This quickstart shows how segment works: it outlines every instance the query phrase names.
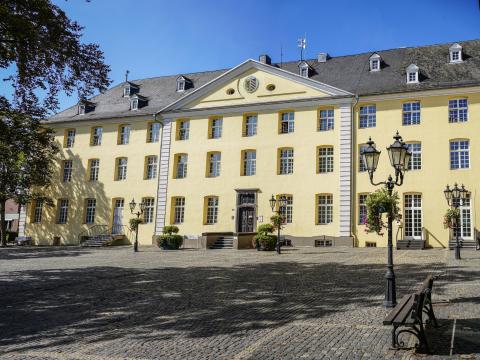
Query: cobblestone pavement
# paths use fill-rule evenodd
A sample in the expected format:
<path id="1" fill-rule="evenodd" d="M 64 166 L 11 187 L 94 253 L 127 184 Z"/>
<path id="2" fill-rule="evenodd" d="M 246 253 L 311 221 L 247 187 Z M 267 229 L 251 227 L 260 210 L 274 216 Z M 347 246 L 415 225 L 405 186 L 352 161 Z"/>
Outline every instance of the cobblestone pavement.
<path id="1" fill-rule="evenodd" d="M 395 359 L 425 357 L 410 350 L 395 351 L 390 349 L 390 328 L 381 325 L 387 310 L 382 306 L 384 283 L 386 249 L 376 248 L 285 249 L 281 256 L 267 252 L 224 250 L 187 250 L 167 252 L 150 247 L 141 248 L 141 252 L 134 254 L 131 248 L 94 249 L 73 248 L 13 248 L 0 250 L 0 359 L 127 360 L 132 359 Z M 436 357 L 446 358 L 469 354 L 480 354 L 479 329 L 480 252 L 464 252 L 464 260 L 457 262 L 449 260 L 452 254 L 445 250 L 395 252 L 398 298 L 410 291 L 430 273 L 440 276 L 434 288 L 434 307 L 443 326 L 435 331 L 433 345 Z M 456 335 L 451 342 L 454 327 Z"/>

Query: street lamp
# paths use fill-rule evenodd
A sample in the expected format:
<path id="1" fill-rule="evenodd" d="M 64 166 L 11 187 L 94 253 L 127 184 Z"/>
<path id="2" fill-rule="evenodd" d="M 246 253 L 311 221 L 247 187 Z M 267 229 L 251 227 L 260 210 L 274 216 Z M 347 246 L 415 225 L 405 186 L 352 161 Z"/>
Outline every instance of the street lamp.
<path id="1" fill-rule="evenodd" d="M 453 207 L 457 209 L 463 204 L 469 193 L 465 188 L 463 184 L 460 189 L 457 184 L 456 182 L 451 190 L 448 184 L 444 190 L 444 194 L 448 205 Z M 460 260 L 461 258 L 460 251 L 459 234 L 461 230 L 460 226 L 460 219 L 455 218 L 456 241 L 455 250 L 455 259 Z"/>
<path id="2" fill-rule="evenodd" d="M 273 212 L 277 213 L 278 216 L 280 216 L 280 210 L 281 208 L 286 206 L 287 204 L 287 198 L 283 195 L 279 196 L 278 200 L 275 199 L 275 198 L 272 193 L 272 197 L 269 201 L 271 208 Z M 278 232 L 276 246 L 276 251 L 279 255 L 281 253 L 280 246 L 280 235 L 281 225 L 279 222 L 277 228 Z M 277 201 L 278 201 L 278 207 L 276 207 Z"/>
<path id="3" fill-rule="evenodd" d="M 138 220 L 143 213 L 145 209 L 145 203 L 142 201 L 139 205 L 139 209 L 136 213 L 135 211 L 136 205 L 137 205 L 134 199 L 132 199 L 132 200 L 129 204 L 130 209 L 132 214 L 136 214 Z M 135 240 L 134 245 L 134 252 L 138 252 L 138 228 L 139 224 L 138 221 L 137 221 L 136 228 Z"/>
<path id="4" fill-rule="evenodd" d="M 405 171 L 407 171 L 411 153 L 401 137 L 397 131 L 393 139 L 396 141 L 387 148 L 391 165 L 395 170 L 395 181 L 389 174 L 387 181 L 376 183 L 373 180 L 373 174 L 376 171 L 381 151 L 377 150 L 374 142 L 369 138 L 366 148 L 362 150 L 361 155 L 368 172 L 371 184 L 375 186 L 381 185 L 386 187 L 389 195 L 392 195 L 394 187 L 402 185 Z M 394 307 L 396 304 L 396 289 L 395 276 L 393 268 L 393 256 L 392 233 L 393 214 L 390 211 L 388 215 L 388 258 L 387 269 L 385 277 L 387 281 L 384 304 L 387 307 Z"/>

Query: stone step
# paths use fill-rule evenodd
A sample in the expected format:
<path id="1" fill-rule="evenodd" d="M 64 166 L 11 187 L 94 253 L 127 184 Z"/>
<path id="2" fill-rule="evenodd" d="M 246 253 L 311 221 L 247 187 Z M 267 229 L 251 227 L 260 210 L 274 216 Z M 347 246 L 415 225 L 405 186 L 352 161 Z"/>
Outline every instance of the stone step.
<path id="1" fill-rule="evenodd" d="M 459 240 L 460 246 L 463 248 L 476 248 L 477 244 L 475 240 Z M 450 249 L 454 249 L 456 245 L 456 241 L 454 240 L 450 240 L 449 243 L 449 247 Z"/>
<path id="2" fill-rule="evenodd" d="M 424 249 L 424 240 L 398 240 L 396 246 L 398 250 L 415 250 Z"/>

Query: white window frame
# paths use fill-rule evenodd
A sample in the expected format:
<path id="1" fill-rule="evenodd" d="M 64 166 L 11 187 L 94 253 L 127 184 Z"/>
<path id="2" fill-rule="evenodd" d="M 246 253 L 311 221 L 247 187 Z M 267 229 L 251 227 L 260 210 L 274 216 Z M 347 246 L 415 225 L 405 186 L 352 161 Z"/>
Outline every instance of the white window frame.
<path id="1" fill-rule="evenodd" d="M 294 149 L 292 148 L 283 148 L 279 150 L 279 174 L 282 175 L 286 175 L 293 174 L 294 168 Z"/>
<path id="2" fill-rule="evenodd" d="M 179 123 L 179 128 L 178 139 L 183 141 L 184 140 L 188 140 L 189 138 L 189 129 L 190 121 L 188 120 L 181 120 Z"/>
<path id="3" fill-rule="evenodd" d="M 210 138 L 213 139 L 217 139 L 222 137 L 223 118 L 213 118 L 211 119 Z"/>
<path id="4" fill-rule="evenodd" d="M 209 153 L 209 177 L 219 177 L 221 173 L 221 152 L 211 152 L 213 153 Z"/>
<path id="5" fill-rule="evenodd" d="M 73 148 L 75 143 L 76 130 L 74 129 L 68 129 L 66 133 L 66 137 L 65 146 L 67 148 Z"/>
<path id="6" fill-rule="evenodd" d="M 423 223 L 423 199 L 421 194 L 404 194 L 404 238 L 412 240 L 413 239 L 418 240 L 422 239 Z M 420 222 L 418 223 L 419 218 Z"/>
<path id="7" fill-rule="evenodd" d="M 124 87 L 123 92 L 123 97 L 129 97 L 131 92 L 131 87 L 128 85 Z"/>
<path id="8" fill-rule="evenodd" d="M 421 142 L 410 142 L 412 143 L 407 143 L 408 148 L 411 152 L 411 156 L 407 167 L 408 171 L 422 170 L 422 146 Z"/>
<path id="9" fill-rule="evenodd" d="M 176 90 L 177 92 L 181 92 L 185 91 L 185 87 L 186 81 L 184 78 L 178 78 L 177 81 Z"/>
<path id="10" fill-rule="evenodd" d="M 295 113 L 292 111 L 288 112 L 282 112 L 280 115 L 280 133 L 283 134 L 293 133 L 294 132 L 295 122 Z"/>
<path id="11" fill-rule="evenodd" d="M 459 44 L 455 43 L 449 49 L 449 62 L 454 64 L 463 62 L 463 49 Z"/>
<path id="12" fill-rule="evenodd" d="M 320 109 L 319 114 L 319 118 L 318 131 L 327 131 L 334 130 L 334 109 Z"/>
<path id="13" fill-rule="evenodd" d="M 85 104 L 80 104 L 78 107 L 78 114 L 81 115 L 85 115 L 86 111 L 86 107 Z"/>
<path id="14" fill-rule="evenodd" d="M 174 204 L 173 219 L 173 223 L 176 224 L 181 224 L 184 222 L 185 210 L 185 197 L 174 197 L 173 200 Z"/>
<path id="15" fill-rule="evenodd" d="M 321 146 L 319 147 L 318 148 L 318 173 L 322 174 L 325 173 L 330 173 L 334 171 L 334 147 L 332 146 Z"/>
<path id="16" fill-rule="evenodd" d="M 457 99 L 450 99 L 448 103 L 449 117 L 449 123 L 462 123 L 468 121 L 468 98 L 459 98 Z"/>
<path id="17" fill-rule="evenodd" d="M 364 225 L 366 224 L 367 216 L 367 209 L 366 200 L 368 196 L 368 194 L 359 194 L 358 197 L 358 205 L 359 203 L 358 210 L 358 224 L 360 225 Z"/>
<path id="18" fill-rule="evenodd" d="M 421 105 L 420 101 L 410 101 L 412 102 L 403 103 L 402 108 L 402 125 L 404 126 L 415 125 L 419 125 L 421 122 Z"/>
<path id="19" fill-rule="evenodd" d="M 188 154 L 179 154 L 177 155 L 176 174 L 176 178 L 178 179 L 182 179 L 187 177 L 188 169 Z"/>
<path id="20" fill-rule="evenodd" d="M 68 220 L 69 200 L 67 199 L 59 199 L 58 202 L 59 209 L 58 214 L 57 223 L 60 224 L 67 224 Z"/>
<path id="21" fill-rule="evenodd" d="M 131 99 L 131 110 L 136 111 L 134 110 L 138 110 L 139 100 L 138 98 L 133 98 L 135 99 Z"/>
<path id="22" fill-rule="evenodd" d="M 92 198 L 88 198 L 85 202 L 85 224 L 94 224 L 95 222 L 96 203 L 96 199 Z"/>
<path id="23" fill-rule="evenodd" d="M 152 156 L 147 156 L 146 167 L 147 165 L 146 174 L 146 179 L 149 180 L 154 179 L 157 177 L 158 167 L 158 157 L 154 155 L 150 155 Z"/>
<path id="24" fill-rule="evenodd" d="M 36 199 L 35 202 L 34 210 L 33 215 L 33 223 L 41 223 L 42 219 L 43 205 L 43 200 L 39 199 Z"/>
<path id="25" fill-rule="evenodd" d="M 102 142 L 103 132 L 103 127 L 93 127 L 92 132 L 92 140 L 91 145 L 94 146 L 100 146 Z"/>
<path id="26" fill-rule="evenodd" d="M 147 197 L 142 199 L 142 201 L 144 204 L 144 208 L 143 219 L 144 223 L 152 223 L 154 219 L 155 202 L 153 197 Z"/>
<path id="27" fill-rule="evenodd" d="M 362 155 L 362 151 L 366 149 L 369 146 L 366 144 L 362 144 L 360 145 L 359 146 L 359 153 L 358 151 L 359 156 L 358 171 L 361 172 L 366 172 L 367 170 L 367 168 Z"/>
<path id="28" fill-rule="evenodd" d="M 360 129 L 367 128 L 371 128 L 376 127 L 376 107 L 375 103 L 370 105 L 365 105 L 360 107 L 359 114 L 359 127 Z"/>
<path id="29" fill-rule="evenodd" d="M 206 224 L 208 225 L 212 225 L 217 223 L 218 221 L 218 212 L 219 198 L 215 196 L 209 196 L 211 197 L 207 197 L 207 204 L 206 215 Z"/>
<path id="30" fill-rule="evenodd" d="M 333 194 L 317 194 L 317 225 L 325 225 L 329 224 L 333 222 Z"/>
<path id="31" fill-rule="evenodd" d="M 63 162 L 63 182 L 71 182 L 72 177 L 73 161 L 71 160 L 66 160 L 64 161 Z"/>
<path id="32" fill-rule="evenodd" d="M 122 157 L 117 159 L 117 181 L 122 181 L 126 180 L 127 176 L 127 170 L 128 162 L 128 158 L 124 157 Z"/>
<path id="33" fill-rule="evenodd" d="M 154 143 L 159 142 L 160 138 L 160 132 L 161 124 L 157 122 L 151 122 L 150 124 L 149 122 L 148 142 L 150 143 Z"/>
<path id="34" fill-rule="evenodd" d="M 120 132 L 119 141 L 119 145 L 125 145 L 129 144 L 131 129 L 130 125 L 121 125 L 119 130 Z"/>
<path id="35" fill-rule="evenodd" d="M 467 139 L 456 139 L 449 142 L 450 166 L 450 170 L 462 169 L 466 169 L 470 168 L 470 141 Z M 458 167 L 453 165 L 458 162 Z M 467 146 L 465 148 L 465 142 Z M 455 146 L 456 148 L 451 149 Z"/>
<path id="36" fill-rule="evenodd" d="M 369 66 L 370 72 L 377 72 L 381 70 L 381 57 L 377 54 L 373 54 L 369 59 Z"/>
<path id="37" fill-rule="evenodd" d="M 284 224 L 289 224 L 293 222 L 293 195 L 281 194 L 277 196 L 277 203 L 280 198 L 283 197 L 286 199 L 286 205 L 284 206 L 279 206 L 278 209 L 279 213 L 283 218 L 284 216 Z"/>
<path id="38" fill-rule="evenodd" d="M 256 151 L 254 150 L 247 150 L 243 151 L 243 175 L 246 176 L 252 176 L 256 175 Z"/>
<path id="39" fill-rule="evenodd" d="M 92 182 L 98 181 L 99 173 L 100 160 L 98 159 L 90 159 L 89 174 L 89 181 L 94 181 Z"/>
<path id="40" fill-rule="evenodd" d="M 472 219 L 472 201 L 471 197 L 466 198 L 468 199 L 463 200 L 458 208 L 460 212 L 460 231 L 459 238 L 463 240 L 474 240 L 474 229 Z M 454 227 L 451 232 L 452 240 L 456 238 L 456 228 Z M 465 236 L 465 232 L 467 229 L 469 233 L 469 236 Z M 466 203 L 467 201 L 468 205 Z"/>
<path id="41" fill-rule="evenodd" d="M 255 136 L 257 133 L 257 127 L 258 119 L 257 115 L 251 114 L 253 115 L 247 115 L 245 118 L 245 134 L 244 136 L 248 137 Z"/>

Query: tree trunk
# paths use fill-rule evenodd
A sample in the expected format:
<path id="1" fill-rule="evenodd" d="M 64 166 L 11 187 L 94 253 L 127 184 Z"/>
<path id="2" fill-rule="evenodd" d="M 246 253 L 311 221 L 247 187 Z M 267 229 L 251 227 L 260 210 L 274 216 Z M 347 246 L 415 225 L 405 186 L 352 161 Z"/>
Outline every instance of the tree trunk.
<path id="1" fill-rule="evenodd" d="M 0 200 L 0 243 L 2 247 L 3 247 L 7 246 L 6 229 L 5 213 L 6 209 L 6 200 Z"/>

